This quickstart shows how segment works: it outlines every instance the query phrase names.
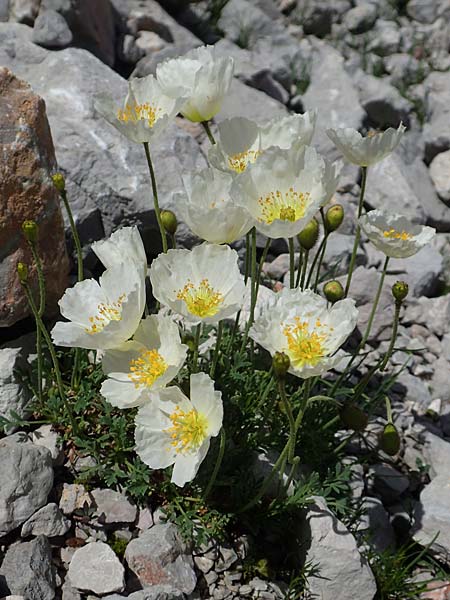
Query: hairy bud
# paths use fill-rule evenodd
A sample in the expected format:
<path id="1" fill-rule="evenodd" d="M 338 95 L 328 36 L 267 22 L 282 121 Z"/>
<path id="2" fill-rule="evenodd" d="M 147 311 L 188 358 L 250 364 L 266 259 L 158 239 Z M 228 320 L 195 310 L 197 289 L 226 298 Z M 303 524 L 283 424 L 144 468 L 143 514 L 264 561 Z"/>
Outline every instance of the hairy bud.
<path id="1" fill-rule="evenodd" d="M 354 404 L 346 404 L 342 409 L 340 413 L 340 417 L 342 422 L 347 428 L 357 432 L 361 432 L 367 427 L 368 421 L 368 416 L 364 411 Z"/>
<path id="2" fill-rule="evenodd" d="M 298 235 L 298 240 L 300 245 L 303 249 L 308 251 L 312 249 L 316 243 L 318 238 L 319 232 L 319 224 L 316 218 L 313 218 L 306 226 Z"/>
<path id="3" fill-rule="evenodd" d="M 38 234 L 39 230 L 38 226 L 36 222 L 32 220 L 25 220 L 22 224 L 22 230 L 25 238 L 28 242 L 32 243 L 36 243 L 38 239 Z"/>
<path id="4" fill-rule="evenodd" d="M 333 304 L 343 298 L 345 293 L 343 287 L 339 281 L 335 280 L 329 282 L 324 285 L 323 290 L 325 296 L 327 300 Z"/>
<path id="5" fill-rule="evenodd" d="M 289 369 L 290 365 L 290 360 L 286 353 L 280 352 L 276 352 L 273 357 L 272 362 L 273 369 L 275 376 L 279 379 L 284 379 Z"/>
<path id="6" fill-rule="evenodd" d="M 176 215 L 172 211 L 168 210 L 163 210 L 161 213 L 161 219 L 164 229 L 170 234 L 174 235 L 177 229 L 177 224 L 178 226 Z"/>
<path id="7" fill-rule="evenodd" d="M 392 293 L 396 301 L 400 303 L 407 297 L 409 291 L 409 287 L 407 283 L 403 281 L 398 281 L 393 284 L 392 289 Z"/>
<path id="8" fill-rule="evenodd" d="M 51 176 L 56 189 L 60 192 L 64 192 L 65 190 L 65 179 L 62 173 L 58 172 Z"/>
<path id="9" fill-rule="evenodd" d="M 26 264 L 21 262 L 20 261 L 17 265 L 17 271 L 19 279 L 21 283 L 25 283 L 27 281 L 28 277 L 28 268 Z"/>
<path id="10" fill-rule="evenodd" d="M 342 223 L 344 218 L 344 210 L 342 205 L 337 204 L 330 207 L 327 211 L 325 217 L 325 226 L 328 233 L 330 233 L 338 229 Z"/>
<path id="11" fill-rule="evenodd" d="M 387 455 L 394 456 L 399 452 L 400 448 L 400 436 L 397 429 L 393 423 L 387 423 L 379 439 L 379 445 L 380 449 L 384 451 Z"/>

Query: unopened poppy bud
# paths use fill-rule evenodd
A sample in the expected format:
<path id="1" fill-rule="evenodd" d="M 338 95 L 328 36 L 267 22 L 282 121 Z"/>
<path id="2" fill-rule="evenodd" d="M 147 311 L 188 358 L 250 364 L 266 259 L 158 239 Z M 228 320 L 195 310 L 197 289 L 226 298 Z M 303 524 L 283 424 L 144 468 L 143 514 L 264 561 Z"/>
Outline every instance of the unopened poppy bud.
<path id="1" fill-rule="evenodd" d="M 343 287 L 339 281 L 335 280 L 329 282 L 324 285 L 323 290 L 325 296 L 327 300 L 333 304 L 343 298 L 345 293 Z"/>
<path id="2" fill-rule="evenodd" d="M 357 432 L 361 432 L 367 427 L 368 421 L 368 416 L 364 411 L 354 404 L 346 404 L 342 409 L 340 413 L 340 417 L 342 422 L 347 428 Z"/>
<path id="3" fill-rule="evenodd" d="M 409 287 L 407 283 L 403 281 L 398 281 L 393 284 L 392 289 L 392 293 L 396 301 L 400 303 L 407 297 L 409 291 Z"/>
<path id="4" fill-rule="evenodd" d="M 195 340 L 193 335 L 188 332 L 186 332 L 182 337 L 182 342 L 187 345 L 190 351 L 193 352 L 195 349 Z"/>
<path id="5" fill-rule="evenodd" d="M 281 379 L 285 378 L 290 366 L 290 360 L 286 353 L 280 352 L 276 352 L 273 357 L 272 364 L 274 373 L 277 378 Z"/>
<path id="6" fill-rule="evenodd" d="M 342 205 L 337 204 L 330 207 L 327 211 L 325 215 L 325 226 L 328 233 L 330 233 L 338 229 L 342 223 L 344 216 L 344 210 Z"/>
<path id="7" fill-rule="evenodd" d="M 390 456 L 394 456 L 399 452 L 400 448 L 400 436 L 397 429 L 393 423 L 387 423 L 379 439 L 379 445 L 380 449 Z"/>
<path id="8" fill-rule="evenodd" d="M 32 220 L 25 220 L 22 224 L 22 230 L 25 238 L 28 242 L 32 243 L 36 243 L 38 239 L 38 226 L 36 222 Z"/>
<path id="9" fill-rule="evenodd" d="M 175 234 L 178 225 L 176 215 L 172 211 L 168 210 L 163 210 L 161 213 L 161 219 L 164 229 L 170 234 Z"/>
<path id="10" fill-rule="evenodd" d="M 26 264 L 21 262 L 20 261 L 17 265 L 17 271 L 19 279 L 21 283 L 25 283 L 27 281 L 28 277 L 28 268 Z"/>
<path id="11" fill-rule="evenodd" d="M 64 192 L 65 190 L 65 179 L 62 173 L 58 172 L 51 176 L 56 189 L 60 192 Z"/>
<path id="12" fill-rule="evenodd" d="M 316 243 L 318 238 L 319 232 L 319 224 L 316 218 L 313 218 L 306 226 L 298 235 L 298 240 L 300 245 L 303 249 L 308 251 L 312 249 Z"/>

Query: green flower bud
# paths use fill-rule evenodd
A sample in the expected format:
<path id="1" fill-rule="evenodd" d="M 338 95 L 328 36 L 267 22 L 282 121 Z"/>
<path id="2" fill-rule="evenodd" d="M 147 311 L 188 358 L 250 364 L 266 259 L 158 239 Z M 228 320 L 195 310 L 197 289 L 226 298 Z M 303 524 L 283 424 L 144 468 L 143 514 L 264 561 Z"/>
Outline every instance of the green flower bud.
<path id="1" fill-rule="evenodd" d="M 343 222 L 344 214 L 344 210 L 342 205 L 337 204 L 330 207 L 327 211 L 325 215 L 325 226 L 328 233 L 330 233 L 338 229 Z"/>
<path id="2" fill-rule="evenodd" d="M 276 352 L 273 357 L 272 364 L 274 373 L 277 378 L 281 379 L 285 378 L 290 366 L 290 360 L 286 353 L 280 352 Z"/>
<path id="3" fill-rule="evenodd" d="M 344 406 L 340 412 L 340 416 L 341 420 L 345 427 L 354 431 L 359 432 L 363 431 L 367 427 L 368 421 L 368 417 L 366 413 L 357 406 L 352 403 Z"/>
<path id="4" fill-rule="evenodd" d="M 21 262 L 18 262 L 17 267 L 17 271 L 19 279 L 21 283 L 25 283 L 27 281 L 28 277 L 28 268 L 26 264 Z"/>
<path id="5" fill-rule="evenodd" d="M 339 281 L 335 280 L 329 282 L 324 285 L 323 290 L 325 296 L 327 300 L 333 304 L 343 298 L 345 293 L 343 287 Z"/>
<path id="6" fill-rule="evenodd" d="M 163 210 L 161 213 L 161 219 L 164 229 L 170 234 L 175 234 L 178 225 L 176 215 L 172 211 L 168 210 Z"/>
<path id="7" fill-rule="evenodd" d="M 400 448 L 400 436 L 397 429 L 393 423 L 387 423 L 379 439 L 379 445 L 380 449 L 384 451 L 387 455 L 394 456 L 399 452 Z"/>
<path id="8" fill-rule="evenodd" d="M 32 220 L 27 220 L 22 223 L 22 229 L 24 236 L 28 242 L 32 243 L 36 243 L 38 239 L 38 234 L 39 230 L 36 222 Z"/>
<path id="9" fill-rule="evenodd" d="M 195 348 L 195 340 L 193 335 L 186 331 L 182 337 L 182 342 L 187 345 L 190 351 L 193 352 Z"/>
<path id="10" fill-rule="evenodd" d="M 300 246 L 304 249 L 308 251 L 312 249 L 316 243 L 318 238 L 319 232 L 319 224 L 316 218 L 313 218 L 306 226 L 298 235 L 298 239 Z"/>
<path id="11" fill-rule="evenodd" d="M 407 297 L 409 291 L 409 287 L 407 283 L 403 281 L 398 281 L 393 284 L 392 289 L 392 293 L 396 301 L 400 303 Z"/>
<path id="12" fill-rule="evenodd" d="M 65 190 L 65 179 L 62 173 L 58 172 L 51 176 L 56 189 L 60 192 L 64 192 Z"/>

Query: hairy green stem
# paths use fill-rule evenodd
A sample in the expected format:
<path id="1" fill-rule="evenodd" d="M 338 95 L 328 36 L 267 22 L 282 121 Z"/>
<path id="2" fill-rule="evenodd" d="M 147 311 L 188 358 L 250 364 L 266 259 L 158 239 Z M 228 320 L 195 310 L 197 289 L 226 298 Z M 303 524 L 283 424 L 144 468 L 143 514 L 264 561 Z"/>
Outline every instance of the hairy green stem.
<path id="1" fill-rule="evenodd" d="M 347 297 L 349 292 L 350 287 L 354 268 L 356 259 L 357 252 L 361 235 L 361 230 L 360 226 L 358 222 L 355 234 L 355 238 L 350 262 L 349 267 L 345 289 L 345 297 Z M 363 166 L 361 169 L 361 185 L 357 216 L 358 220 L 362 213 L 365 193 L 367 179 L 367 175 L 368 167 Z"/>
<path id="2" fill-rule="evenodd" d="M 310 284 L 316 265 L 318 260 L 322 253 L 323 249 L 326 244 L 328 235 L 326 232 L 321 242 L 318 249 L 317 253 L 315 255 L 309 271 L 305 286 L 304 287 L 308 288 Z"/>
<path id="3" fill-rule="evenodd" d="M 60 194 L 64 204 L 67 215 L 69 220 L 72 237 L 73 238 L 76 251 L 77 259 L 77 273 L 79 282 L 84 279 L 83 262 L 82 248 L 81 243 L 71 208 L 67 197 L 67 193 L 65 189 L 59 193 Z"/>
<path id="4" fill-rule="evenodd" d="M 296 440 L 296 431 L 297 433 L 296 425 L 291 406 L 286 394 L 285 385 L 285 379 L 278 379 L 278 388 L 281 400 L 285 411 L 288 418 L 290 431 L 289 438 L 289 444 L 288 460 L 291 464 L 295 454 Z"/>
<path id="5" fill-rule="evenodd" d="M 161 217 L 161 213 L 159 205 L 157 186 L 155 174 L 151 158 L 149 146 L 149 142 L 143 142 L 144 147 L 149 170 L 150 175 L 153 194 L 154 208 L 157 221 L 160 232 L 162 244 L 163 252 L 166 253 L 168 249 L 167 238 L 166 233 Z"/>
<path id="6" fill-rule="evenodd" d="M 246 324 L 241 347 L 240 354 L 242 354 L 246 346 L 250 328 L 253 322 L 258 288 L 256 284 L 257 274 L 257 259 L 256 255 L 257 251 L 256 246 L 256 230 L 254 227 L 251 231 L 251 297 L 249 318 Z"/>
<path id="7" fill-rule="evenodd" d="M 299 260 L 299 264 L 298 265 L 296 279 L 295 284 L 295 288 L 299 288 L 301 273 L 302 271 L 304 254 L 303 250 L 300 246 Z"/>
<path id="8" fill-rule="evenodd" d="M 29 241 L 29 245 L 36 267 L 39 291 L 39 304 L 38 313 L 41 318 L 45 310 L 46 298 L 45 279 L 41 260 L 37 250 L 35 242 Z M 38 385 L 37 392 L 39 400 L 42 403 L 43 383 L 43 363 L 42 340 L 42 334 L 37 322 L 36 320 L 36 344 Z"/>
<path id="9" fill-rule="evenodd" d="M 196 327 L 195 330 L 194 347 L 192 359 L 192 373 L 197 373 L 198 369 L 199 345 L 202 326 L 200 322 Z"/>
<path id="10" fill-rule="evenodd" d="M 214 376 L 218 361 L 223 330 L 223 321 L 219 321 L 217 329 L 217 335 L 213 358 L 211 365 L 210 372 L 210 377 L 214 379 Z"/>
<path id="11" fill-rule="evenodd" d="M 214 145 L 216 144 L 216 141 L 213 135 L 209 126 L 209 124 L 207 121 L 203 121 L 202 124 L 203 127 L 206 133 L 211 144 Z"/>
<path id="12" fill-rule="evenodd" d="M 292 237 L 288 239 L 289 252 L 290 264 L 290 289 L 293 289 L 295 285 L 295 255 L 294 240 Z"/>
<path id="13" fill-rule="evenodd" d="M 300 282 L 300 286 L 301 290 L 304 290 L 307 271 L 308 262 L 309 256 L 309 250 L 305 250 L 305 251 L 303 259 L 302 270 Z"/>
<path id="14" fill-rule="evenodd" d="M 64 390 L 63 382 L 55 349 L 51 339 L 39 313 L 35 303 L 29 286 L 27 282 L 21 282 L 29 304 L 39 328 L 40 329 L 50 353 L 56 378 L 56 381 L 59 394 L 71 422 L 73 432 L 76 433 L 77 427 L 73 412 L 71 407 L 67 400 Z"/>
<path id="15" fill-rule="evenodd" d="M 215 482 L 222 463 L 225 449 L 226 441 L 226 437 L 224 428 L 222 427 L 220 434 L 220 442 L 219 449 L 214 468 L 206 488 L 204 492 L 203 498 L 206 500 L 213 487 Z"/>
<path id="16" fill-rule="evenodd" d="M 395 306 L 394 320 L 390 343 L 389 347 L 382 362 L 380 366 L 380 371 L 384 371 L 391 356 L 393 352 L 395 344 L 397 337 L 399 321 L 401 305 L 401 302 L 396 301 Z"/>
<path id="17" fill-rule="evenodd" d="M 324 257 L 326 251 L 327 243 L 328 238 L 329 234 L 325 234 L 324 241 L 322 250 L 318 261 L 316 275 L 313 291 L 314 290 L 315 293 L 317 290 L 318 285 L 320 276 L 320 271 Z"/>

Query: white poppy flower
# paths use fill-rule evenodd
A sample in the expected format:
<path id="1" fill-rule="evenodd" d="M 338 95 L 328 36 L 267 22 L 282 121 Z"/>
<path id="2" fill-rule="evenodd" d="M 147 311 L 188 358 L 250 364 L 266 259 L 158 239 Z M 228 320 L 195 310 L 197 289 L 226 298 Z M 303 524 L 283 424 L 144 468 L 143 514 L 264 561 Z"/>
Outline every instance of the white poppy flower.
<path id="1" fill-rule="evenodd" d="M 231 184 L 233 180 L 230 174 L 211 168 L 207 168 L 199 172 L 186 175 L 183 179 L 186 194 L 179 198 L 178 202 L 180 217 L 198 237 L 209 242 L 218 244 L 231 243 L 239 239 L 249 231 L 252 226 L 252 220 L 246 211 L 241 207 L 236 205 L 230 195 Z"/>
<path id="2" fill-rule="evenodd" d="M 154 296 L 160 302 L 193 323 L 217 323 L 222 319 L 231 317 L 237 313 L 243 305 L 245 294 L 244 279 L 238 268 L 238 254 L 228 246 L 204 243 L 190 250 L 170 250 L 165 254 L 160 254 L 152 263 L 150 269 L 150 278 Z"/>
<path id="3" fill-rule="evenodd" d="M 124 135 L 131 140 L 138 143 L 150 142 L 163 132 L 179 112 L 185 98 L 174 98 L 164 93 L 160 84 L 152 74 L 143 78 L 132 79 L 128 83 L 129 89 L 123 104 L 119 105 L 109 96 L 100 96 L 95 100 L 95 105 L 99 113 L 110 123 Z"/>
<path id="4" fill-rule="evenodd" d="M 174 98 L 184 97 L 186 101 L 181 109 L 181 113 L 188 119 L 194 122 L 208 121 L 220 111 L 224 97 L 228 93 L 232 80 L 234 68 L 234 60 L 230 57 L 216 57 L 215 46 L 204 46 L 193 50 L 181 57 L 167 60 L 157 65 L 156 76 L 166 94 Z"/>
<path id="5" fill-rule="evenodd" d="M 397 129 L 390 128 L 383 132 L 375 133 L 370 133 L 365 137 L 353 128 L 329 129 L 326 132 L 328 136 L 349 162 L 363 167 L 367 167 L 380 161 L 390 154 L 398 145 L 406 129 L 401 123 Z"/>
<path id="6" fill-rule="evenodd" d="M 126 342 L 117 348 L 106 350 L 102 359 L 102 368 L 108 379 L 102 384 L 101 393 L 112 405 L 121 408 L 129 408 L 142 405 L 149 400 L 149 392 L 163 388 L 173 380 L 183 365 L 187 352 L 187 347 L 181 343 L 178 326 L 170 317 L 158 315 L 151 315 L 142 320 L 131 341 Z"/>
<path id="7" fill-rule="evenodd" d="M 135 420 L 136 426 L 135 434 L 136 450 L 142 461 L 153 469 L 162 469 L 174 464 L 171 481 L 180 487 L 193 480 L 210 447 L 210 438 L 218 435 L 222 426 L 223 416 L 223 406 L 220 392 L 214 390 L 214 381 L 205 373 L 197 373 L 190 376 L 190 400 L 176 387 L 168 387 L 152 394 L 152 401 L 139 409 Z"/>
<path id="8" fill-rule="evenodd" d="M 337 351 L 356 326 L 358 313 L 353 299 L 345 299 L 337 302 L 329 309 L 325 299 L 310 290 L 303 291 L 284 288 L 278 295 L 275 303 L 269 303 L 250 329 L 250 336 L 273 356 L 276 352 L 285 352 L 290 358 L 290 373 L 304 379 L 322 374 L 337 365 L 342 358 L 342 353 Z"/>
<path id="9" fill-rule="evenodd" d="M 141 236 L 137 227 L 124 227 L 111 234 L 107 239 L 99 241 L 93 243 L 91 247 L 94 252 L 102 263 L 107 269 L 121 263 L 127 263 L 131 262 L 135 263 L 137 267 L 143 269 L 145 276 L 147 272 L 147 258 Z"/>
<path id="10" fill-rule="evenodd" d="M 236 117 L 222 121 L 218 126 L 219 134 L 217 143 L 211 147 L 208 153 L 209 160 L 212 165 L 222 170 L 240 173 L 246 169 L 248 164 L 254 163 L 261 154 L 270 147 L 275 146 L 282 149 L 288 149 L 294 146 L 302 146 L 310 144 L 314 131 L 317 115 L 316 111 L 307 112 L 303 115 L 293 115 L 278 117 L 262 125 L 256 123 L 243 117 Z"/>
<path id="11" fill-rule="evenodd" d="M 435 234 L 435 229 L 431 227 L 414 224 L 403 216 L 396 214 L 387 213 L 380 210 L 374 210 L 360 217 L 359 222 L 364 232 L 375 247 L 389 257 L 396 258 L 406 258 L 414 255 L 431 241 Z"/>
<path id="12" fill-rule="evenodd" d="M 57 323 L 51 332 L 55 345 L 91 349 L 104 349 L 115 348 L 133 336 L 137 329 L 145 306 L 145 279 L 142 269 L 138 269 L 134 264 L 126 264 L 122 263 L 111 267 L 104 272 L 98 282 L 93 279 L 88 279 L 80 282 L 67 290 L 59 302 L 61 314 L 70 321 Z"/>
<path id="13" fill-rule="evenodd" d="M 338 172 L 329 165 L 313 148 L 308 146 L 298 149 L 283 150 L 273 147 L 264 152 L 258 161 L 235 178 L 231 190 L 231 194 L 236 204 L 245 208 L 252 217 L 256 228 L 269 238 L 290 238 L 298 234 L 313 217 L 322 205 L 326 203 L 336 186 Z"/>

